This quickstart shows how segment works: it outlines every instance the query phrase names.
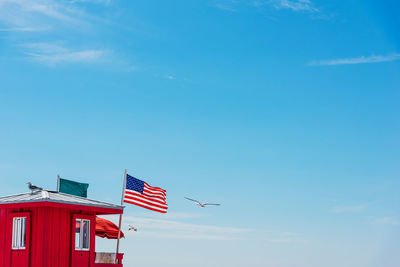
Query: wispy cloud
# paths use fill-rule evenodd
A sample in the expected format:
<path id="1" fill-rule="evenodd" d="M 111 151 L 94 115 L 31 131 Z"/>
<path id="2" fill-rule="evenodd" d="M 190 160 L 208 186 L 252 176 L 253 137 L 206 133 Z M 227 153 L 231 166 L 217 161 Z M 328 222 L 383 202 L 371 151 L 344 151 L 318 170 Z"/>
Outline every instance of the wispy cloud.
<path id="1" fill-rule="evenodd" d="M 215 7 L 222 10 L 231 12 L 235 12 L 238 10 L 234 8 L 230 5 L 232 4 L 220 3 L 215 3 L 214 6 Z"/>
<path id="2" fill-rule="evenodd" d="M 0 28 L 0 32 L 33 32 L 46 31 L 50 29 L 50 27 L 36 27 L 38 28 L 32 27 L 16 27 L 12 28 Z"/>
<path id="3" fill-rule="evenodd" d="M 216 225 L 211 225 L 187 222 L 195 219 L 198 221 L 207 216 L 201 213 L 190 213 L 173 212 L 165 214 L 157 214 L 147 215 L 143 214 L 138 216 L 124 216 L 124 226 L 133 225 L 139 229 L 134 233 L 128 231 L 124 232 L 128 235 L 142 236 L 151 238 L 176 239 L 216 240 L 261 240 L 272 243 L 281 243 L 294 244 L 308 242 L 302 235 L 296 233 L 285 231 L 275 231 L 263 229 L 246 228 Z M 108 216 L 101 216 L 114 222 L 118 222 L 118 216 L 114 215 Z"/>
<path id="4" fill-rule="evenodd" d="M 289 232 L 285 232 L 279 233 L 281 232 L 276 232 L 274 233 L 270 233 L 268 234 L 266 239 L 268 242 L 275 243 L 287 243 L 285 244 L 294 243 L 304 243 L 308 242 L 308 241 L 298 234 Z"/>
<path id="5" fill-rule="evenodd" d="M 32 58 L 39 62 L 48 64 L 73 63 L 90 63 L 98 61 L 103 58 L 107 51 L 103 50 L 82 50 L 80 51 L 69 51 L 60 53 L 50 54 L 42 54 L 28 53 Z"/>
<path id="6" fill-rule="evenodd" d="M 360 56 L 362 57 L 346 58 L 337 59 L 325 60 L 313 61 L 307 64 L 310 66 L 331 66 L 342 65 L 359 64 L 374 63 L 385 62 L 396 61 L 400 60 L 400 53 L 394 53 L 394 54 L 382 56 L 383 55 Z"/>
<path id="7" fill-rule="evenodd" d="M 176 76 L 172 74 L 170 74 L 165 77 L 170 80 L 175 80 L 176 78 Z"/>
<path id="8" fill-rule="evenodd" d="M 113 1 L 109 0 L 66 0 L 62 1 L 52 0 L 0 0 L 0 32 L 7 32 L 6 37 L 10 36 L 9 41 L 20 48 L 21 52 L 30 60 L 48 66 L 57 66 L 63 64 L 101 64 L 111 66 L 113 71 L 117 71 L 130 72 L 137 69 L 124 59 L 113 53 L 113 49 L 95 44 L 100 43 L 95 36 L 88 37 L 88 32 L 95 30 L 101 31 L 100 25 L 106 25 L 108 22 L 96 16 L 92 15 L 86 5 L 80 2 L 95 4 L 108 5 Z M 58 40 L 49 42 L 48 40 L 54 40 L 54 35 L 58 36 Z"/>
<path id="9" fill-rule="evenodd" d="M 221 0 L 215 2 L 214 5 L 217 8 L 228 11 L 235 12 L 237 11 L 240 5 L 248 6 L 256 8 L 271 7 L 278 10 L 281 9 L 288 9 L 294 11 L 301 11 L 315 13 L 319 12 L 319 9 L 315 7 L 311 0 L 256 0 L 252 1 L 242 0 Z"/>
<path id="10" fill-rule="evenodd" d="M 232 240 L 241 239 L 242 235 L 253 231 L 252 229 L 231 227 L 227 226 L 203 225 L 183 222 L 172 220 L 138 217 L 124 217 L 124 222 L 135 225 L 139 229 L 138 233 L 142 233 L 147 236 L 161 238 L 188 239 L 222 240 Z"/>
<path id="11" fill-rule="evenodd" d="M 35 61 L 48 65 L 54 65 L 66 63 L 92 63 L 105 60 L 107 55 L 111 53 L 111 52 L 107 50 L 95 49 L 89 49 L 73 50 L 64 46 L 59 45 L 50 43 L 30 43 L 21 45 L 21 47 L 25 48 L 25 54 L 30 58 Z"/>
<path id="12" fill-rule="evenodd" d="M 394 216 L 391 216 L 387 217 L 381 217 L 376 219 L 371 223 L 376 224 L 393 225 L 398 226 L 396 225 L 400 225 L 400 219 L 398 217 Z"/>
<path id="13" fill-rule="evenodd" d="M 69 2 L 73 3 L 77 3 L 82 2 L 86 3 L 101 4 L 107 5 L 111 4 L 112 0 L 72 0 Z"/>
<path id="14" fill-rule="evenodd" d="M 40 28 L 49 25 L 49 21 L 53 23 L 60 22 L 76 25 L 82 22 L 82 17 L 86 13 L 72 5 L 65 2 L 60 2 L 52 0 L 0 0 L 0 21 L 7 25 L 24 28 L 32 27 L 33 28 Z"/>
<path id="15" fill-rule="evenodd" d="M 334 213 L 353 213 L 365 211 L 367 209 L 367 205 L 353 205 L 351 206 L 336 206 L 331 208 L 330 211 Z"/>
<path id="16" fill-rule="evenodd" d="M 289 9 L 293 11 L 302 11 L 317 12 L 319 11 L 313 4 L 310 0 L 274 0 L 272 2 L 275 8 L 280 9 Z"/>

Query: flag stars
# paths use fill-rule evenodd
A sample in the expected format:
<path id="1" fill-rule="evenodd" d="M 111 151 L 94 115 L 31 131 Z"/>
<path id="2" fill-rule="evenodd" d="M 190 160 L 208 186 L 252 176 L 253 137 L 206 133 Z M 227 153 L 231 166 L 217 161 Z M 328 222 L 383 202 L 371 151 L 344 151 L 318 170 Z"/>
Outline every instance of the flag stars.
<path id="1" fill-rule="evenodd" d="M 144 181 L 142 181 L 134 177 L 127 174 L 126 187 L 127 189 L 136 191 L 142 194 L 143 193 L 144 185 Z"/>

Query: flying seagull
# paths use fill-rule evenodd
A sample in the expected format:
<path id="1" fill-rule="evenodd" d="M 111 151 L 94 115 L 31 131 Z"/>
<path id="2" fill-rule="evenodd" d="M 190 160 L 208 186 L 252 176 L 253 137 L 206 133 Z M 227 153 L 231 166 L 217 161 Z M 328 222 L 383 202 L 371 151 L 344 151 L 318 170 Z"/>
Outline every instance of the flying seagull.
<path id="1" fill-rule="evenodd" d="M 137 232 L 137 228 L 133 227 L 135 226 L 129 225 L 128 224 L 129 228 L 128 231 L 132 230 L 136 232 Z"/>
<path id="2" fill-rule="evenodd" d="M 28 186 L 31 191 L 32 194 L 34 191 L 40 191 L 44 189 L 42 188 L 34 185 L 30 182 L 27 182 Z"/>
<path id="3" fill-rule="evenodd" d="M 198 206 L 203 208 L 207 205 L 214 205 L 218 206 L 221 204 L 211 203 L 202 203 L 197 200 L 192 199 L 185 197 L 186 199 L 191 201 L 196 202 L 196 203 Z"/>

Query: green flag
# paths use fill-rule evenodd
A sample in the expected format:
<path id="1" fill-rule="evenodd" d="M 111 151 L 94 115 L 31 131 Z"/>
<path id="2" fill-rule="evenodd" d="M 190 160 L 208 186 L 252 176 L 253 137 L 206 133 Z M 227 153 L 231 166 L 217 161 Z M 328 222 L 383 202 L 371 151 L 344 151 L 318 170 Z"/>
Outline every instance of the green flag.
<path id="1" fill-rule="evenodd" d="M 87 197 L 87 190 L 89 186 L 89 184 L 85 183 L 81 183 L 65 179 L 61 178 L 59 178 L 59 192 L 83 197 Z"/>

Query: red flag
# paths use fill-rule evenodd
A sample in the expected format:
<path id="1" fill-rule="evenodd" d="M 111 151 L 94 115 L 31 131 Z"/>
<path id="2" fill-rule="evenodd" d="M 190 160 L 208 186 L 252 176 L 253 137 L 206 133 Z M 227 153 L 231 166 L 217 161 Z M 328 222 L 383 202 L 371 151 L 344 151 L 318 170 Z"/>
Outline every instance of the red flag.
<path id="1" fill-rule="evenodd" d="M 108 220 L 98 217 L 96 217 L 96 236 L 98 236 L 104 238 L 104 237 L 108 239 L 117 239 L 118 237 L 118 227 L 112 222 Z M 123 238 L 124 236 L 124 234 L 121 230 L 120 237 Z"/>

